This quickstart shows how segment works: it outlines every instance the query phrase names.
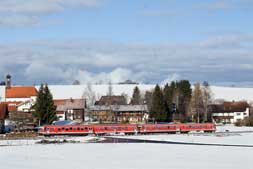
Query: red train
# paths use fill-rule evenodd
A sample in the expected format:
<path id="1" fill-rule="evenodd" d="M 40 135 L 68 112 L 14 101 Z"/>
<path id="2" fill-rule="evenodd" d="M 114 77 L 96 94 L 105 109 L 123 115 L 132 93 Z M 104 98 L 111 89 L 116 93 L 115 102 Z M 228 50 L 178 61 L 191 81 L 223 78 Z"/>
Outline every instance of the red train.
<path id="1" fill-rule="evenodd" d="M 214 132 L 216 129 L 215 125 L 211 123 L 185 123 L 187 124 L 181 123 L 183 124 L 108 124 L 86 125 L 61 125 L 63 126 L 55 125 L 48 125 L 44 126 L 40 131 L 39 129 L 39 134 L 50 136 L 51 135 L 84 135 L 93 134 L 97 135 L 116 134 L 122 133 L 125 134 L 138 134 L 159 133 L 174 133 L 178 132 L 183 133 L 187 133 L 191 131 L 193 131 Z"/>

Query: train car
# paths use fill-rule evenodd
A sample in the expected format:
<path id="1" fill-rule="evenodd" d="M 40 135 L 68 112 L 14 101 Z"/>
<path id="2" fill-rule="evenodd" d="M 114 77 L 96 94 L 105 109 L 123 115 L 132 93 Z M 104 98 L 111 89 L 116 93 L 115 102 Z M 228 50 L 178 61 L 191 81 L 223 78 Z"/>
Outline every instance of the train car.
<path id="1" fill-rule="evenodd" d="M 41 128 L 38 133 L 44 135 L 48 136 L 53 135 L 84 135 L 93 134 L 98 135 L 119 134 L 138 134 L 159 133 L 176 133 L 178 132 L 183 133 L 187 133 L 191 131 L 193 131 L 214 132 L 216 129 L 214 124 L 210 123 L 183 123 L 179 124 L 138 124 L 140 125 L 134 124 L 108 124 L 86 125 L 47 125 Z"/>
<path id="2" fill-rule="evenodd" d="M 105 125 L 99 124 L 101 125 L 94 125 L 92 126 L 93 130 L 93 133 L 97 135 L 115 134 L 121 134 L 119 133 L 129 134 L 133 134 L 138 132 L 137 127 L 137 125 L 129 124 L 103 124 Z"/>
<path id="3" fill-rule="evenodd" d="M 44 135 L 48 136 L 53 135 L 87 135 L 91 133 L 93 133 L 93 128 L 91 126 L 85 125 L 47 125 L 40 129 L 38 133 Z"/>
<path id="4" fill-rule="evenodd" d="M 145 134 L 148 133 L 175 133 L 180 130 L 179 126 L 176 124 L 145 124 L 141 125 L 139 129 L 139 133 Z"/>
<path id="5" fill-rule="evenodd" d="M 188 124 L 179 124 L 180 128 L 180 132 L 183 133 L 187 133 L 191 131 L 197 131 L 210 132 L 214 132 L 216 129 L 215 125 L 212 123 L 190 123 Z"/>

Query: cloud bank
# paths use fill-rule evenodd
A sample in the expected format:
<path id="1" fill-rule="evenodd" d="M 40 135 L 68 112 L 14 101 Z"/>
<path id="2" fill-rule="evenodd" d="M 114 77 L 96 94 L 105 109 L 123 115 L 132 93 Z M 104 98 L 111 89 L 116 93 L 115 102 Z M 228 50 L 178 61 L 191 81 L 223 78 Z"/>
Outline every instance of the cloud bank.
<path id="1" fill-rule="evenodd" d="M 245 34 L 234 34 L 232 35 L 219 36 L 185 44 L 130 44 L 102 41 L 72 40 L 60 41 L 44 40 L 0 45 L 1 67 L 0 72 L 2 77 L 7 73 L 11 73 L 16 77 L 17 83 L 38 83 L 42 82 L 71 84 L 76 79 L 81 81 L 81 83 L 108 83 L 109 80 L 115 83 L 129 79 L 144 83 L 165 83 L 173 80 L 188 79 L 194 82 L 207 80 L 213 83 L 229 83 L 253 82 L 252 78 L 253 70 L 253 36 Z"/>

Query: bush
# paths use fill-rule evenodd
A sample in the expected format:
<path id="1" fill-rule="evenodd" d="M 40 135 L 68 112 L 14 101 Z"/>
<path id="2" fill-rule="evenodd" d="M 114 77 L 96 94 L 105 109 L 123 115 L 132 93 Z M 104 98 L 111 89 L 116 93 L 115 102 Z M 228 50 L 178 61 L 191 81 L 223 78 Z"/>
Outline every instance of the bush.
<path id="1" fill-rule="evenodd" d="M 253 117 L 249 117 L 244 120 L 245 126 L 253 126 Z"/>
<path id="2" fill-rule="evenodd" d="M 243 126 L 244 124 L 245 123 L 241 120 L 237 120 L 234 124 L 236 126 Z"/>

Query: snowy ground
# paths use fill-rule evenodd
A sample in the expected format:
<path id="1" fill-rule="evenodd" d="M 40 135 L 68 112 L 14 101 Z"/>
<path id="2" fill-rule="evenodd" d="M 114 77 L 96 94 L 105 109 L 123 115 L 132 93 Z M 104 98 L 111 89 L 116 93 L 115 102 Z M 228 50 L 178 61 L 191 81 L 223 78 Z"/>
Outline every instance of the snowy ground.
<path id="1" fill-rule="evenodd" d="M 0 168 L 3 169 L 58 169 L 167 169 L 169 168 L 176 169 L 252 169 L 252 162 L 253 147 L 226 147 L 222 146 L 194 145 L 158 144 L 152 143 L 120 143 L 116 144 L 108 143 L 86 143 L 90 140 L 95 138 L 89 136 L 78 138 L 70 138 L 70 140 L 79 140 L 83 143 L 71 144 L 50 144 L 48 145 L 34 144 L 35 140 L 23 140 L 9 141 L 13 146 L 0 146 Z M 159 140 L 178 141 L 194 143 L 210 143 L 246 145 L 253 145 L 253 133 L 237 133 L 229 134 L 226 132 L 222 134 L 219 133 L 212 135 L 191 134 L 187 135 L 171 135 L 165 134 L 161 135 L 135 136 L 123 136 L 131 138 L 144 138 L 154 140 Z M 230 126 L 226 126 L 222 128 L 218 127 L 219 130 L 242 131 L 252 131 L 251 128 L 241 127 L 241 128 Z M 0 141 L 3 145 L 4 141 Z"/>
<path id="2" fill-rule="evenodd" d="M 161 134 L 147 135 L 125 136 L 114 136 L 117 138 L 121 138 L 136 139 L 144 140 L 165 141 L 175 142 L 186 143 L 193 143 L 208 144 L 212 144 L 233 145 L 240 145 L 253 146 L 253 127 L 238 127 L 231 125 L 227 125 L 223 126 L 218 126 L 217 129 L 216 133 L 207 133 L 209 134 L 203 133 L 181 134 Z"/>
<path id="3" fill-rule="evenodd" d="M 232 125 L 228 125 L 218 126 L 216 128 L 216 132 L 224 132 L 228 131 L 232 132 L 245 131 L 243 132 L 247 131 L 245 132 L 252 131 L 253 133 L 253 127 L 244 127 L 246 126 L 239 127 L 235 126 L 231 124 Z"/>
<path id="4" fill-rule="evenodd" d="M 224 134 L 219 134 L 209 135 L 211 134 L 206 135 L 200 134 L 201 135 L 191 134 L 179 134 L 175 135 L 171 134 L 171 135 L 166 134 L 158 135 L 152 135 L 124 136 L 116 136 L 116 138 L 122 138 L 127 139 L 125 138 L 132 139 L 146 140 L 159 141 L 166 141 L 184 143 L 188 143 L 207 144 L 217 144 L 226 145 L 253 146 L 253 133 L 232 134 L 230 134 L 226 133 Z"/>
<path id="5" fill-rule="evenodd" d="M 49 138 L 40 138 L 28 139 L 12 140 L 7 139 L 5 140 L 0 140 L 0 146 L 20 146 L 33 145 L 44 139 L 49 140 L 47 141 L 52 141 L 56 140 L 61 141 L 65 140 L 70 141 L 74 141 L 82 143 L 92 142 L 93 141 L 98 140 L 98 138 L 96 137 L 91 136 L 88 136 L 84 137 L 65 137 Z M 99 138 L 100 140 L 103 138 Z"/>
<path id="6" fill-rule="evenodd" d="M 99 144 L 87 143 L 85 144 L 75 144 L 53 145 L 14 146 L 4 147 L 0 147 L 0 157 L 1 169 L 49 169 L 51 168 L 56 169 L 166 169 L 170 168 L 175 169 L 239 169 L 251 169 L 253 149 L 251 148 L 223 147 L 194 146 L 184 145 L 154 144 L 137 143 L 121 144 Z"/>

